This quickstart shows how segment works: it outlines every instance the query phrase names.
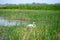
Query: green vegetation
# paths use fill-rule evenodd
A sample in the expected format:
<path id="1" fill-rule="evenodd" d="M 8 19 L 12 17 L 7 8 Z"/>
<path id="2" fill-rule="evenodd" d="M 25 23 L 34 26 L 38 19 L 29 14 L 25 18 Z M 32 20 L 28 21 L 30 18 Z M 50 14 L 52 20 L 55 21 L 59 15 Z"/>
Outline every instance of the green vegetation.
<path id="1" fill-rule="evenodd" d="M 0 9 L 23 9 L 27 10 L 25 9 L 32 10 L 60 10 L 60 4 L 36 4 L 32 3 L 34 4 L 18 4 L 20 5 L 12 4 L 8 4 L 1 6 L 0 5 Z"/>
<path id="2" fill-rule="evenodd" d="M 58 33 L 60 33 L 60 11 L 54 11 L 40 10 L 14 10 L 10 9 L 12 10 L 5 9 L 7 10 L 3 9 L 1 10 L 0 11 L 0 17 L 4 17 L 5 19 L 12 20 L 21 20 L 28 21 L 32 22 L 35 21 L 37 26 L 34 28 L 27 28 L 26 25 L 17 26 L 9 27 L 4 27 L 4 26 L 0 28 L 1 29 L 6 28 L 6 30 L 4 29 L 6 32 L 2 32 L 2 33 L 7 34 L 9 35 L 3 40 L 58 40 L 57 37 Z M 44 22 L 41 21 L 46 21 Z"/>

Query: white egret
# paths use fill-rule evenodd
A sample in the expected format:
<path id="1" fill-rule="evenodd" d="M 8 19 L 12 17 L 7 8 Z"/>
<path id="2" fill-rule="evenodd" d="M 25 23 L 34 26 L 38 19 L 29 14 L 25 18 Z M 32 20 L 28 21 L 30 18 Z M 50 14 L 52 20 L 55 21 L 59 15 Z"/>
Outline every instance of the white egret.
<path id="1" fill-rule="evenodd" d="M 28 24 L 27 27 L 33 28 L 37 26 L 36 25 L 34 21 L 32 24 Z"/>

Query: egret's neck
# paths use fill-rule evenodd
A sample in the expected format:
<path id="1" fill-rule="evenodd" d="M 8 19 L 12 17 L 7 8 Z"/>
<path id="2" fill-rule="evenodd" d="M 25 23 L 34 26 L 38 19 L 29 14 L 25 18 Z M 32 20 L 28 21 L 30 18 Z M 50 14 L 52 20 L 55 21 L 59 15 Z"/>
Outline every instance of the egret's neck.
<path id="1" fill-rule="evenodd" d="M 32 23 L 35 24 L 35 22 Z"/>

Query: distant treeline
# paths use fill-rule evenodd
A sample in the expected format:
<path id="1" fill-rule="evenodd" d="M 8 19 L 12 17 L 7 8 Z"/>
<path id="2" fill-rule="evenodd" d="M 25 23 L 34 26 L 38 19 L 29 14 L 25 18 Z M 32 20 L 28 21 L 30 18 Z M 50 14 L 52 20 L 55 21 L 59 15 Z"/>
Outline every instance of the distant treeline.
<path id="1" fill-rule="evenodd" d="M 12 4 L 8 4 L 6 5 L 1 6 L 0 4 L 0 9 L 22 9 L 35 10 L 60 10 L 60 4 L 18 4 L 20 5 Z"/>

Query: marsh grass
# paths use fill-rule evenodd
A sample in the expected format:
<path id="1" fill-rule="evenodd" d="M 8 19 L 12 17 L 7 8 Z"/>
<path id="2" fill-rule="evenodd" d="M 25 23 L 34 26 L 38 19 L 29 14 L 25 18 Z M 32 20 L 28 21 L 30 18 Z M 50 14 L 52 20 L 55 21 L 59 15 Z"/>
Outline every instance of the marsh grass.
<path id="1" fill-rule="evenodd" d="M 9 40 L 57 40 L 55 35 L 56 35 L 54 32 L 53 27 L 52 30 L 50 26 L 38 26 L 38 24 L 36 28 L 29 28 L 21 26 L 22 27 L 18 27 L 14 28 L 16 27 L 11 28 L 13 27 L 9 28 L 8 32 L 9 34 Z"/>
<path id="2" fill-rule="evenodd" d="M 32 22 L 35 21 L 36 22 L 36 27 L 35 28 L 28 28 L 28 27 L 26 27 L 27 24 L 24 24 L 19 26 L 12 26 L 12 27 L 8 27 L 8 26 L 5 28 L 5 26 L 4 27 L 0 27 L 1 30 L 2 29 L 5 28 L 4 30 L 4 32 L 0 30 L 1 31 L 0 33 L 1 33 L 1 36 L 4 33 L 4 34 L 8 34 L 7 38 L 3 40 L 59 40 L 57 38 L 56 33 L 60 31 L 58 29 L 60 29 L 59 25 L 60 23 L 59 23 L 60 21 L 59 20 L 60 20 L 59 18 L 60 18 L 60 12 L 59 11 L 13 11 L 13 10 L 12 11 L 2 11 L 0 10 L 0 16 L 4 17 L 6 19 L 10 20 L 11 19 L 11 20 L 24 20 L 24 21 L 30 21 Z M 5 29 L 7 29 L 6 31 Z"/>

